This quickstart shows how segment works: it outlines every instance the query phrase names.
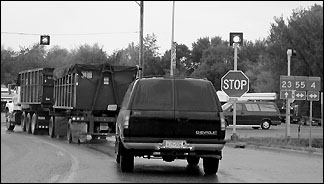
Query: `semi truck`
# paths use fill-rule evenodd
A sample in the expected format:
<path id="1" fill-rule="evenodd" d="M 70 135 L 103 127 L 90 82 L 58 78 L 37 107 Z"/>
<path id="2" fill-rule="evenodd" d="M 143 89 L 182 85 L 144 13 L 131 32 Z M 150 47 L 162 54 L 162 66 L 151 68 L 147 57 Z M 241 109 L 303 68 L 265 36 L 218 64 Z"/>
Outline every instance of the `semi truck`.
<path id="1" fill-rule="evenodd" d="M 122 100 L 130 83 L 136 79 L 137 73 L 139 68 L 136 66 L 114 66 L 107 63 L 105 64 L 74 64 L 59 68 L 41 68 L 30 70 L 20 72 L 18 78 L 17 95 L 20 96 L 20 103 L 16 103 L 17 106 L 21 105 L 21 110 L 17 110 L 13 111 L 8 108 L 7 119 L 8 129 L 13 130 L 15 125 L 20 125 L 25 132 L 36 134 L 41 129 L 47 129 L 50 137 L 66 136 L 69 143 L 75 142 L 81 142 L 92 139 L 105 138 L 115 133 L 115 125 Z"/>

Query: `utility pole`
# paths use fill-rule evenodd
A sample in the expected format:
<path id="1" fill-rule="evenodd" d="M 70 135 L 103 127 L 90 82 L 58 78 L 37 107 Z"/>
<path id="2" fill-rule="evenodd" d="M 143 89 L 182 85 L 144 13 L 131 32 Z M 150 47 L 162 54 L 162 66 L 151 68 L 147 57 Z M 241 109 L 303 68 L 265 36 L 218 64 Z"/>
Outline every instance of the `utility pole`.
<path id="1" fill-rule="evenodd" d="M 286 132 L 285 136 L 286 134 L 286 139 L 289 139 L 290 137 L 290 104 L 291 100 L 287 98 L 286 103 Z M 290 67 L 291 61 L 292 51 L 293 53 L 292 49 L 288 49 L 287 51 L 288 67 L 288 72 L 287 76 L 290 76 Z"/>
<path id="2" fill-rule="evenodd" d="M 139 45 L 140 43 L 139 58 L 139 69 L 140 67 L 139 74 L 139 78 L 142 78 L 144 73 L 144 65 L 143 44 L 143 14 L 144 6 L 143 1 L 140 1 L 140 5 L 139 3 L 140 9 L 140 33 L 139 38 L 140 42 Z"/>
<path id="3" fill-rule="evenodd" d="M 176 67 L 176 50 L 174 40 L 174 13 L 175 3 L 173 0 L 173 4 L 172 19 L 172 31 L 171 46 L 171 59 L 170 72 L 170 76 L 173 76 L 174 72 L 174 70 Z"/>

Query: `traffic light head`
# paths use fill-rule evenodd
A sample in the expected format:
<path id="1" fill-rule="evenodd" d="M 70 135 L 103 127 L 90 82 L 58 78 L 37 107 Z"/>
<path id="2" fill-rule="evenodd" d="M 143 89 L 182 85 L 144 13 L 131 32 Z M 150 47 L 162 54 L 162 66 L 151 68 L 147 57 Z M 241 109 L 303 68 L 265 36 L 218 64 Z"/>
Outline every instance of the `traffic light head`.
<path id="1" fill-rule="evenodd" d="M 40 45 L 50 45 L 50 36 L 46 35 L 41 35 L 40 38 Z"/>
<path id="2" fill-rule="evenodd" d="M 243 45 L 243 33 L 230 33 L 230 46 L 233 46 L 234 42 L 235 43 L 241 46 Z"/>

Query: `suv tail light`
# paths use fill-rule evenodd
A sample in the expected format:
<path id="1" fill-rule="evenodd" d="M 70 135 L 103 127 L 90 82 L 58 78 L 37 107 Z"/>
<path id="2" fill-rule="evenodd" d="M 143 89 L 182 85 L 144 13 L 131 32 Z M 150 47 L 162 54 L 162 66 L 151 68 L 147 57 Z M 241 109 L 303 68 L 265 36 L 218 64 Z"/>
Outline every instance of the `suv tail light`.
<path id="1" fill-rule="evenodd" d="M 126 129 L 130 128 L 129 127 L 130 112 L 131 111 L 127 111 L 124 118 L 124 123 L 123 127 Z"/>
<path id="2" fill-rule="evenodd" d="M 224 131 L 226 130 L 226 124 L 225 117 L 223 112 L 219 112 L 219 114 L 221 125 L 221 130 Z"/>

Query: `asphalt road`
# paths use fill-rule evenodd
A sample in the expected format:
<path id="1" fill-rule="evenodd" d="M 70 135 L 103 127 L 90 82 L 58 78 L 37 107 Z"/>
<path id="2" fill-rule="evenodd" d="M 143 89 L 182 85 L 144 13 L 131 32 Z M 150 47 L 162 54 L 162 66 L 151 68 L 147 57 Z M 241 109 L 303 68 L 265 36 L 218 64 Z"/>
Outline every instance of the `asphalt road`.
<path id="1" fill-rule="evenodd" d="M 94 183 L 129 183 L 127 182 L 136 183 L 138 182 L 147 183 L 238 183 L 272 182 L 305 183 L 314 182 L 323 183 L 323 156 L 318 156 L 289 152 L 271 151 L 255 149 L 249 149 L 235 148 L 227 146 L 223 149 L 223 158 L 220 162 L 219 171 L 215 176 L 204 176 L 202 164 L 202 159 L 197 167 L 188 167 L 186 160 L 177 160 L 173 162 L 164 162 L 160 159 L 151 159 L 135 158 L 135 167 L 133 173 L 122 173 L 118 164 L 116 165 L 114 149 L 114 139 L 101 140 L 95 141 L 91 144 L 68 144 L 65 139 L 52 139 L 45 135 L 39 135 L 35 136 L 22 131 L 18 125 L 13 132 L 6 131 L 5 124 L 2 120 L 1 127 L 1 182 L 50 183 L 85 183 L 89 182 Z M 237 133 L 243 136 L 244 131 L 254 134 L 261 132 L 266 132 L 266 130 L 255 130 L 251 128 L 240 128 Z"/>

